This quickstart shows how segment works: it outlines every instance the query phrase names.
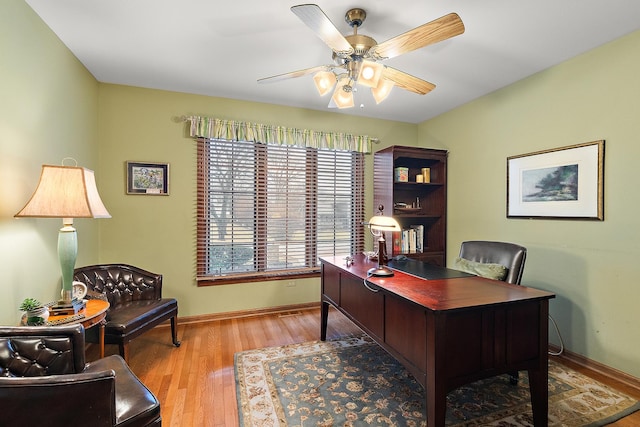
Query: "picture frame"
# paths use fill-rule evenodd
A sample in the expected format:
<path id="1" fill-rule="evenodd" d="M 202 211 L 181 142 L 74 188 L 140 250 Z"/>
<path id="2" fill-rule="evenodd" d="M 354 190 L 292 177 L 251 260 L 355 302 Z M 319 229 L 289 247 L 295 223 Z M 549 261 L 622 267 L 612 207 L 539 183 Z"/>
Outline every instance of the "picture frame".
<path id="1" fill-rule="evenodd" d="M 126 161 L 126 193 L 132 195 L 169 195 L 169 163 Z"/>
<path id="2" fill-rule="evenodd" d="M 605 144 L 604 140 L 590 142 L 508 157 L 507 162 L 507 217 L 511 218 L 604 220 L 604 154 Z"/>

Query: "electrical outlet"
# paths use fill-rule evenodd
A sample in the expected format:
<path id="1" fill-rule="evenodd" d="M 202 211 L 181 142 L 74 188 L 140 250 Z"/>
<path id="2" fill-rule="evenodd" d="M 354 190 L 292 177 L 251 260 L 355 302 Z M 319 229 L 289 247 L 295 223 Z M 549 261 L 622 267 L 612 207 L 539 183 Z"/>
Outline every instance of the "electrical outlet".
<path id="1" fill-rule="evenodd" d="M 296 287 L 297 285 L 295 281 L 293 280 L 291 280 L 287 282 L 286 287 L 293 288 L 291 287 Z"/>

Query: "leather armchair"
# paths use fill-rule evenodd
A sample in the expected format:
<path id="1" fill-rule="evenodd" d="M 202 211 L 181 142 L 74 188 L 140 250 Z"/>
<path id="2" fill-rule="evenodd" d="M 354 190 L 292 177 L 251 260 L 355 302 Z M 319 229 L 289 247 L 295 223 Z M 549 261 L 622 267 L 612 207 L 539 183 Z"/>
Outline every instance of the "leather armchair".
<path id="1" fill-rule="evenodd" d="M 522 278 L 527 252 L 525 247 L 515 244 L 506 242 L 484 241 L 466 241 L 461 244 L 459 257 L 475 262 L 499 264 L 508 268 L 507 276 L 503 281 L 513 284 L 520 284 Z"/>
<path id="2" fill-rule="evenodd" d="M 65 325 L 52 327 L 0 327 L 0 404 L 2 419 L 1 425 L 7 427 L 22 427 L 31 425 L 55 427 L 59 426 L 86 425 L 93 427 L 114 427 L 161 426 L 160 404 L 151 391 L 136 377 L 122 358 L 116 354 L 90 363 L 85 363 L 85 351 L 84 328 L 80 325 Z"/>
<path id="3" fill-rule="evenodd" d="M 162 275 L 154 273 L 127 264 L 105 264 L 81 267 L 74 270 L 74 280 L 84 283 L 87 287 L 87 298 L 106 298 L 111 305 L 107 313 L 105 329 L 105 344 L 119 344 L 119 354 L 128 361 L 128 348 L 130 341 L 147 331 L 165 321 L 170 319 L 173 344 L 177 347 L 181 344 L 177 337 L 177 324 L 178 305 L 175 298 L 162 298 Z M 87 330 L 87 340 L 91 342 L 97 342 L 97 327 Z"/>

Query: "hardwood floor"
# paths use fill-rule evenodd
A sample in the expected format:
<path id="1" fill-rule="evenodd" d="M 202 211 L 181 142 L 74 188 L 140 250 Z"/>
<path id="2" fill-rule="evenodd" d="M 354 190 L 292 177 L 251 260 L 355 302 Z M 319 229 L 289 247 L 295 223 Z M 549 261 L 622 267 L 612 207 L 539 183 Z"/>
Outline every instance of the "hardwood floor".
<path id="1" fill-rule="evenodd" d="M 177 349 L 171 344 L 169 328 L 158 327 L 133 341 L 130 346 L 130 367 L 160 400 L 162 410 L 163 426 L 207 427 L 214 426 L 238 426 L 234 371 L 234 354 L 239 351 L 315 340 L 319 339 L 320 325 L 320 308 L 314 308 L 290 312 L 179 325 L 178 336 L 183 344 Z M 359 329 L 341 314 L 331 308 L 326 339 L 333 339 L 361 333 Z M 566 363 L 573 368 L 640 399 L 640 390 L 634 388 L 571 363 Z M 618 427 L 640 427 L 640 411 L 610 425 Z M 88 349 L 87 359 L 92 360 L 98 356 L 97 345 Z M 107 345 L 105 354 L 117 354 L 117 346 Z"/>

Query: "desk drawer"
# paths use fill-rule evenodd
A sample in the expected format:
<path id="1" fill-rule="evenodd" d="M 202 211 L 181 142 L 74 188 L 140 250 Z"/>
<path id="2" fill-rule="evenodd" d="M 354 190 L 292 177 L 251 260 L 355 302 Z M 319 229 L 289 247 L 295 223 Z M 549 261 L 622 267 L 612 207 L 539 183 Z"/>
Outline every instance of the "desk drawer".
<path id="1" fill-rule="evenodd" d="M 426 329 L 427 325 L 426 316 L 424 308 L 411 304 L 406 301 L 392 295 L 386 295 L 385 302 L 385 344 L 390 347 L 420 372 L 425 373 L 427 369 L 426 363 L 427 341 L 427 333 Z M 412 372 L 415 376 L 415 369 L 411 368 Z M 418 379 L 424 385 L 424 380 Z"/>
<path id="2" fill-rule="evenodd" d="M 362 280 L 349 275 L 341 274 L 340 299 L 340 305 L 343 310 L 350 314 L 352 318 L 370 333 L 376 335 L 380 340 L 383 336 L 384 326 L 384 298 L 381 292 L 372 292 L 365 287 Z"/>

